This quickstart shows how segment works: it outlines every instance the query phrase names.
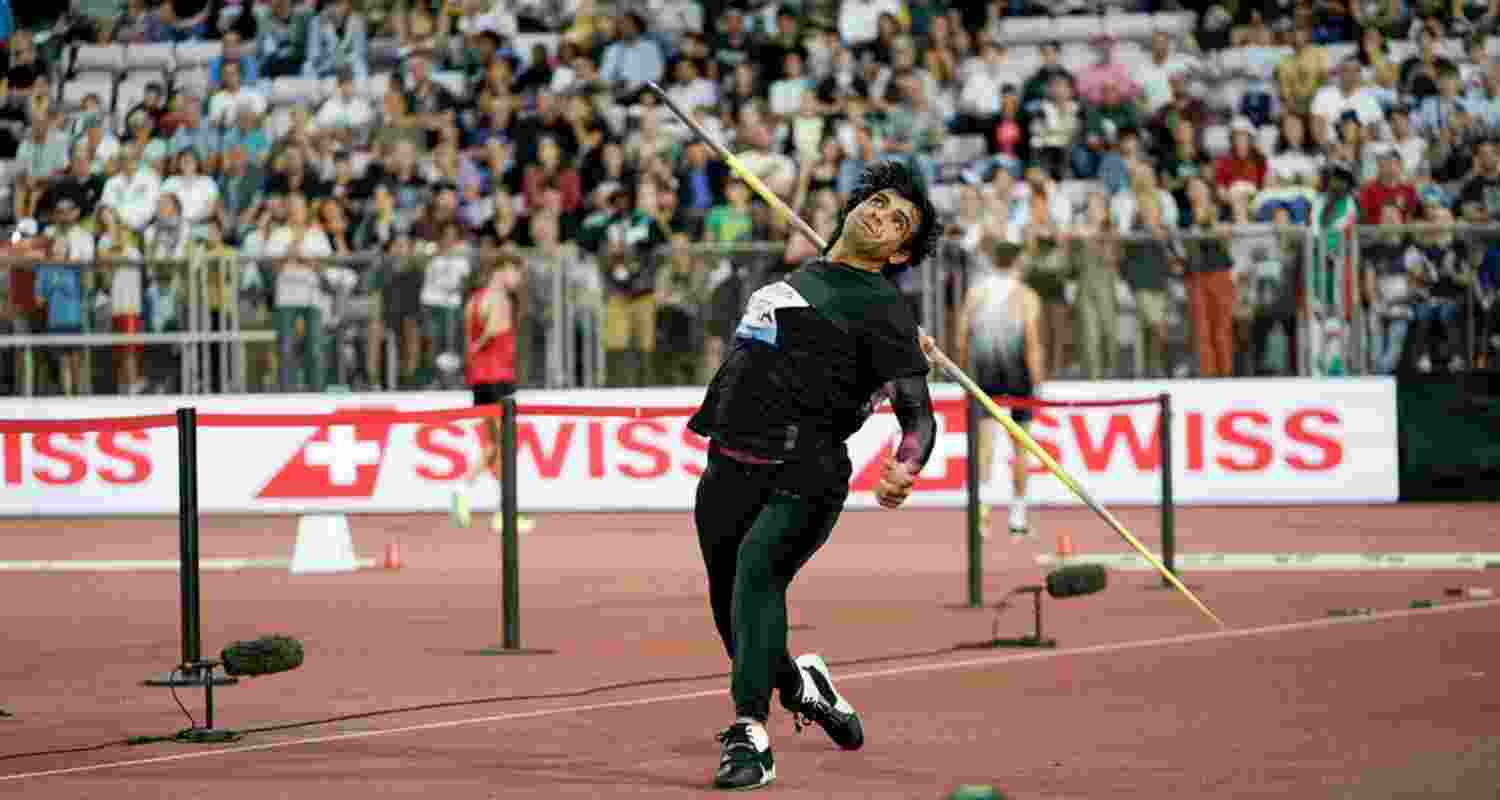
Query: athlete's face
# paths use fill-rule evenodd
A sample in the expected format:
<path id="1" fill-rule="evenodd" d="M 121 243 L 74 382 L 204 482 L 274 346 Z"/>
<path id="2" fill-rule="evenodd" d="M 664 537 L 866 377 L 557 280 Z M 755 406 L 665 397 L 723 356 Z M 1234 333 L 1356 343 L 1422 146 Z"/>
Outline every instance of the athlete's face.
<path id="1" fill-rule="evenodd" d="M 861 256 L 893 264 L 898 264 L 908 260 L 907 245 L 920 222 L 920 215 L 913 204 L 893 190 L 887 189 L 870 196 L 852 210 L 845 221 L 844 232 Z"/>

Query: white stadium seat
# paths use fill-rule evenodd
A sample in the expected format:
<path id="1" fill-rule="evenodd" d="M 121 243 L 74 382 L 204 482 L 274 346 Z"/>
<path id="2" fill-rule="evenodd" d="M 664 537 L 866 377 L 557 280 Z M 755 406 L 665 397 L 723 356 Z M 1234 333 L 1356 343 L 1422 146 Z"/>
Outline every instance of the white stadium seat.
<path id="1" fill-rule="evenodd" d="M 107 112 L 111 109 L 114 98 L 114 80 L 112 75 L 99 72 L 92 72 L 79 75 L 64 83 L 61 89 L 60 104 L 64 110 L 73 110 L 81 107 L 85 98 L 91 94 L 99 96 L 101 110 Z"/>
<path id="2" fill-rule="evenodd" d="M 176 45 L 173 54 L 174 65 L 177 69 L 210 65 L 222 55 L 222 42 L 184 42 Z"/>
<path id="3" fill-rule="evenodd" d="M 121 45 L 80 45 L 74 49 L 72 69 L 74 74 L 93 72 L 116 73 L 123 72 L 125 68 L 125 47 Z"/>
<path id="4" fill-rule="evenodd" d="M 169 72 L 174 68 L 174 44 L 136 44 L 128 47 L 125 51 L 125 70 L 130 71 L 146 71 Z"/>

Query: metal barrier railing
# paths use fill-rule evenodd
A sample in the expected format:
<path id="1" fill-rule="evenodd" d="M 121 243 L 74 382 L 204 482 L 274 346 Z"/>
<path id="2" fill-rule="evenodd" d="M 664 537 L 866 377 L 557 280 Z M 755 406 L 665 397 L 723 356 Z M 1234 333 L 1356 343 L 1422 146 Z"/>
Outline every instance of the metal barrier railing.
<path id="1" fill-rule="evenodd" d="M 655 278 L 635 306 L 613 289 L 599 257 L 570 248 L 555 251 L 509 250 L 521 258 L 527 276 L 518 308 L 523 386 L 555 388 L 618 384 L 622 354 L 639 343 L 632 337 L 659 338 L 654 347 L 641 346 L 631 382 L 704 382 L 732 340 L 733 327 L 750 293 L 789 271 L 786 242 L 690 245 L 679 252 L 668 246 L 634 256 L 630 266 L 652 271 Z M 136 334 L 101 333 L 0 335 L 0 349 L 22 352 L 19 390 L 28 395 L 36 391 L 35 353 L 51 348 L 98 348 L 128 344 L 176 348 L 176 391 L 193 393 L 271 388 L 290 391 L 286 359 L 309 358 L 308 330 L 267 326 L 276 265 L 293 260 L 236 255 L 142 262 L 101 261 L 78 265 L 100 277 L 99 268 L 126 263 L 155 271 L 167 266 L 178 283 L 176 329 Z M 323 274 L 324 328 L 313 336 L 326 358 L 313 386 L 360 386 L 388 389 L 462 385 L 461 373 L 435 369 L 438 354 L 461 351 L 457 332 L 436 326 L 419 298 L 431 253 L 417 256 L 366 255 L 298 260 Z M 1455 236 L 1500 244 L 1500 226 L 1411 224 L 1323 230 L 1313 226 L 1230 227 L 1226 232 L 1173 229 L 1164 242 L 1179 259 L 1192 257 L 1194 243 L 1227 236 L 1227 247 L 1257 236 L 1275 246 L 1278 276 L 1301 285 L 1295 308 L 1286 334 L 1289 359 L 1280 375 L 1366 374 L 1373 369 L 1369 311 L 1363 299 L 1368 267 L 1363 245 L 1379 234 L 1452 232 Z M 946 238 L 933 258 L 900 280 L 924 326 L 950 348 L 965 294 L 985 259 Z M 1167 340 L 1149 345 L 1164 347 L 1165 378 L 1197 374 L 1196 340 L 1185 276 L 1165 276 Z M 1116 259 L 1132 246 L 1159 240 L 1138 233 L 1075 239 L 1072 246 Z M 1128 278 L 1117 276 L 1123 322 L 1130 348 L 1143 348 L 1138 307 Z M 1465 296 L 1465 355 L 1470 365 L 1483 345 L 1473 279 Z M 1118 352 L 1112 378 L 1146 377 Z M 0 269 L 32 267 L 45 261 L 0 257 Z M 351 270 L 340 281 L 327 279 L 334 267 Z M 626 321 L 633 324 L 622 352 L 620 336 Z M 247 281 L 251 274 L 262 276 L 255 292 Z M 1073 314 L 1073 300 L 1063 294 L 1060 302 Z M 247 348 L 259 348 L 260 358 L 250 360 Z M 266 359 L 278 362 L 273 377 Z"/>

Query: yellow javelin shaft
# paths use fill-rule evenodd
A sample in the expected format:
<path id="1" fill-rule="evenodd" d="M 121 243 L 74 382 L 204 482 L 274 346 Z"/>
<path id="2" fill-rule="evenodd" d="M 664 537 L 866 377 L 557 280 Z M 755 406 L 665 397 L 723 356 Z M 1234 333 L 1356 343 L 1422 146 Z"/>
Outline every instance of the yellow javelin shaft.
<path id="1" fill-rule="evenodd" d="M 1220 618 L 1216 615 L 1117 520 L 1113 514 L 1093 499 L 1085 489 L 1061 468 L 1032 437 L 994 402 L 986 393 L 940 350 L 933 345 L 929 354 L 949 376 L 953 378 L 1020 442 L 1029 452 L 1035 456 L 1086 505 L 1109 524 L 1115 531 L 1200 610 L 1221 628 L 1226 627 Z"/>

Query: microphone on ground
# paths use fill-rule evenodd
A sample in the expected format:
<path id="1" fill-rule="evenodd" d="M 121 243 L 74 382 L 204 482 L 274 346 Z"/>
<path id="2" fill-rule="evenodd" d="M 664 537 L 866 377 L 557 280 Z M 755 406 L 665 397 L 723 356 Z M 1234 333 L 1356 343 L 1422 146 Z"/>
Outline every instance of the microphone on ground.
<path id="1" fill-rule="evenodd" d="M 225 671 L 228 675 L 249 677 L 273 674 L 292 670 L 302 665 L 304 658 L 304 650 L 302 644 L 294 638 L 272 634 L 253 640 L 234 642 L 223 649 L 221 656 Z"/>
<path id="2" fill-rule="evenodd" d="M 1101 591 L 1107 587 L 1107 574 L 1103 565 L 1076 565 L 1059 568 L 1046 576 L 1046 588 L 1049 595 L 1055 598 L 1064 598 L 1088 595 Z"/>

